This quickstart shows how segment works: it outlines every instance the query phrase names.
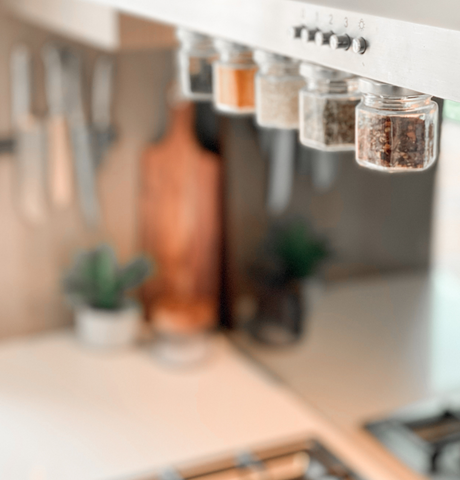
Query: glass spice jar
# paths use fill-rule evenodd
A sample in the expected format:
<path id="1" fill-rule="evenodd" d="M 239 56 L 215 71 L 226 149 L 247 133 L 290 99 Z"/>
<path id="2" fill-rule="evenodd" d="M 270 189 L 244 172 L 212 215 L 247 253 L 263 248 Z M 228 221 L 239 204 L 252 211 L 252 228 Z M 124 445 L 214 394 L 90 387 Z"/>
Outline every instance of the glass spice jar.
<path id="1" fill-rule="evenodd" d="M 373 169 L 390 172 L 399 172 L 411 170 L 421 171 L 430 167 L 435 161 L 437 154 L 437 135 L 438 107 L 431 96 L 403 88 L 362 78 L 358 83 L 363 95 L 362 101 L 357 108 L 356 141 L 356 161 L 362 166 Z"/>
<path id="2" fill-rule="evenodd" d="M 220 39 L 217 39 L 214 44 L 219 53 L 219 60 L 214 63 L 214 104 L 217 110 L 227 113 L 236 114 L 253 114 L 255 111 L 255 89 L 254 82 L 257 71 L 257 66 L 253 59 L 253 54 L 251 49 L 245 46 Z"/>
<path id="3" fill-rule="evenodd" d="M 358 88 L 358 77 L 352 75 L 345 72 L 303 62 L 300 67 L 300 73 L 307 79 L 307 86 L 300 91 L 299 96 L 300 120 L 300 142 L 304 145 L 324 151 L 340 151 L 355 150 L 355 108 L 361 98 Z"/>
<path id="4" fill-rule="evenodd" d="M 298 129 L 299 123 L 299 102 L 298 100 L 299 90 L 305 86 L 305 79 L 299 74 L 299 62 L 291 58 L 260 50 L 254 52 L 254 58 L 259 66 L 259 70 L 256 76 L 255 84 L 256 92 L 256 118 L 259 125 L 265 127 L 283 129 Z"/>
<path id="5" fill-rule="evenodd" d="M 185 98 L 197 101 L 211 101 L 213 97 L 213 63 L 217 58 L 217 53 L 214 48 L 212 39 L 205 35 L 201 34 L 182 28 L 178 28 L 176 33 L 181 45 L 178 54 L 179 75 L 182 92 Z"/>

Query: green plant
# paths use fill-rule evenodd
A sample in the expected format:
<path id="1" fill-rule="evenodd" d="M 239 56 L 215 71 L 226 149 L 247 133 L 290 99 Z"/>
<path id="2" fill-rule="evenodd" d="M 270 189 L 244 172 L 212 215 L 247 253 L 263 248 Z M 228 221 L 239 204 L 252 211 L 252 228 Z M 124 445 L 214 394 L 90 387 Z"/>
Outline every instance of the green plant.
<path id="1" fill-rule="evenodd" d="M 328 256 L 328 250 L 325 242 L 314 237 L 304 221 L 299 220 L 295 220 L 274 229 L 274 251 L 284 264 L 285 274 L 288 279 L 297 279 L 304 278 L 313 274 L 318 265 Z"/>
<path id="2" fill-rule="evenodd" d="M 317 238 L 302 219 L 290 219 L 277 222 L 271 226 L 261 248 L 257 259 L 252 268 L 252 272 L 260 283 L 280 286 L 285 285 L 294 280 L 305 278 L 313 274 L 317 268 L 329 255 L 329 250 L 325 241 Z"/>
<path id="3" fill-rule="evenodd" d="M 114 310 L 122 308 L 125 301 L 125 292 L 141 284 L 149 275 L 151 271 L 151 264 L 146 258 L 141 256 L 122 266 L 118 265 L 115 253 L 109 245 L 102 245 L 93 250 L 81 252 L 77 254 L 73 265 L 64 278 L 63 283 L 64 291 L 72 302 L 76 304 L 85 304 L 97 309 Z"/>

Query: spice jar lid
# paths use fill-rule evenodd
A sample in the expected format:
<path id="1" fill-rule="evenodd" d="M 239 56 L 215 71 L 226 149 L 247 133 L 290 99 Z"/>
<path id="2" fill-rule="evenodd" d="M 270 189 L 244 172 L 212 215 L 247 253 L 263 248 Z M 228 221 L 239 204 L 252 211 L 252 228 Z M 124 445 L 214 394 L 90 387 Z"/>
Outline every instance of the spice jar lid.
<path id="1" fill-rule="evenodd" d="M 388 97 L 406 96 L 423 95 L 419 92 L 415 91 L 405 88 L 381 82 L 376 81 L 366 78 L 359 78 L 359 90 L 363 93 L 373 94 L 379 96 L 390 96 Z"/>
<path id="2" fill-rule="evenodd" d="M 213 45 L 212 38 L 204 34 L 189 30 L 182 27 L 176 28 L 176 36 L 179 41 L 183 44 L 203 44 L 201 45 L 207 44 L 207 46 L 212 47 Z"/>
<path id="3" fill-rule="evenodd" d="M 214 40 L 214 46 L 218 51 L 223 52 L 232 51 L 244 53 L 247 52 L 252 52 L 251 48 L 245 45 L 240 44 L 230 41 L 219 38 Z"/>
<path id="4" fill-rule="evenodd" d="M 316 79 L 340 80 L 354 77 L 354 75 L 349 73 L 338 70 L 332 69 L 318 65 L 305 62 L 300 63 L 300 74 L 307 78 Z"/>
<path id="5" fill-rule="evenodd" d="M 285 56 L 271 52 L 263 50 L 254 50 L 254 59 L 257 63 L 261 64 L 266 63 L 282 63 L 295 65 L 299 63 L 299 61 L 290 57 Z"/>

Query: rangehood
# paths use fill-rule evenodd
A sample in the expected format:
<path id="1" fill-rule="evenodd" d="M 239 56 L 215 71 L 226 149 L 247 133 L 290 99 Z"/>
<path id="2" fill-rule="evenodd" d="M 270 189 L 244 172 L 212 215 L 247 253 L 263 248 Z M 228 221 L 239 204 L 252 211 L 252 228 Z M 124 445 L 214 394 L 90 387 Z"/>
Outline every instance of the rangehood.
<path id="1" fill-rule="evenodd" d="M 460 8 L 457 0 L 324 0 L 319 5 L 301 0 L 96 0 L 129 13 L 173 25 L 179 25 L 204 33 L 301 59 L 443 98 L 460 101 Z M 295 27 L 305 26 L 313 31 L 319 30 L 327 34 L 348 35 L 351 40 L 355 39 L 356 54 L 352 48 L 334 50 L 327 44 L 319 47 L 314 41 L 306 42 L 295 36 Z"/>

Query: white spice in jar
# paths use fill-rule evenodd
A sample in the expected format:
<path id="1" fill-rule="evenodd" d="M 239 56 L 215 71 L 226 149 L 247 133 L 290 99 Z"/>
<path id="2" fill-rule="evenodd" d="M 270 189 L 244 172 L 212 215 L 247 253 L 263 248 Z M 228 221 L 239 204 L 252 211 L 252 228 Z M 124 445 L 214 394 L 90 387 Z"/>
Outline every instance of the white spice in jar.
<path id="1" fill-rule="evenodd" d="M 256 92 L 257 120 L 259 125 L 268 127 L 288 129 L 297 129 L 299 125 L 299 102 L 298 98 L 299 92 L 305 85 L 305 81 L 302 77 L 288 78 L 280 78 L 259 75 L 256 81 Z"/>
<path id="2" fill-rule="evenodd" d="M 299 92 L 306 84 L 305 78 L 299 74 L 299 61 L 284 56 L 261 50 L 257 50 L 254 54 L 254 58 L 259 66 L 259 71 L 256 77 L 256 116 L 258 124 L 264 127 L 286 129 L 297 129 L 299 126 L 299 113 L 298 96 Z"/>

